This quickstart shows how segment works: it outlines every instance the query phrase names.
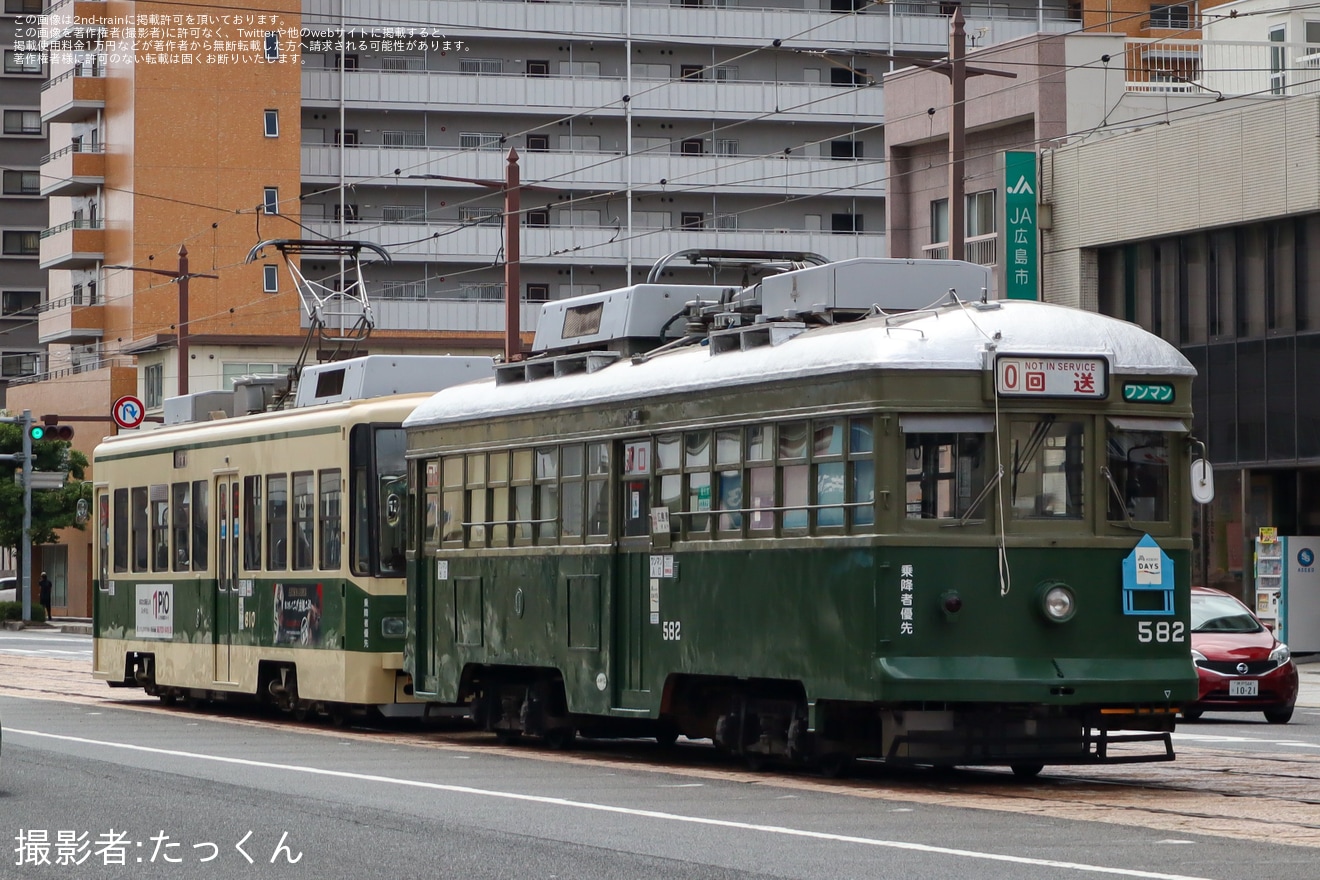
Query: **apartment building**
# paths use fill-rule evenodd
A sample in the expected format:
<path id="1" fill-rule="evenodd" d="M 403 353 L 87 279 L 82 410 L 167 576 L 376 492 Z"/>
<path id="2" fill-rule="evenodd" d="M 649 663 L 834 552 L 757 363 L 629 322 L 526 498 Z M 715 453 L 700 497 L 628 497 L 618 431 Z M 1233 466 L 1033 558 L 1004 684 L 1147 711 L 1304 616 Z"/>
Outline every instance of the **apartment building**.
<path id="1" fill-rule="evenodd" d="M 0 133 L 0 360 L 0 403 L 9 381 L 39 372 L 42 358 L 37 339 L 37 310 L 45 299 L 46 278 L 38 263 L 38 235 L 46 226 L 46 203 L 41 190 L 39 169 L 47 149 L 46 127 L 40 115 L 40 96 L 47 69 L 41 53 L 21 50 L 27 18 L 40 12 L 40 0 L 4 0 L 0 12 L 0 51 L 3 55 L 3 68 L 0 72 L 0 113 L 4 120 Z"/>

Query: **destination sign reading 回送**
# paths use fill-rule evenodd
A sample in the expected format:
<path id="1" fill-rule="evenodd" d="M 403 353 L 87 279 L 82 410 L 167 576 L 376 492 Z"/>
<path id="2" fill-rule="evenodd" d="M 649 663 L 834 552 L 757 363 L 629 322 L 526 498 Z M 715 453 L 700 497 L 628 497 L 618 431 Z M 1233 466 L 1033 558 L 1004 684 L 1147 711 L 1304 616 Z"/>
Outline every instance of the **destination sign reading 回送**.
<path id="1" fill-rule="evenodd" d="M 1062 357 L 1002 356 L 996 360 L 996 389 L 999 396 L 1071 397 L 1075 398 L 1102 399 L 1107 398 L 1107 361 L 1101 357 Z"/>

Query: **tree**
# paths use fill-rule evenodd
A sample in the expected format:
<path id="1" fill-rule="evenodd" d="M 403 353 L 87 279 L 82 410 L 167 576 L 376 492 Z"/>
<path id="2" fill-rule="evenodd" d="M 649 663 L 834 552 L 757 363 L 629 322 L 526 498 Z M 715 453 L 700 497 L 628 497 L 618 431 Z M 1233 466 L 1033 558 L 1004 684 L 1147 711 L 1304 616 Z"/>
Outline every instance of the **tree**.
<path id="1" fill-rule="evenodd" d="M 68 479 L 61 490 L 32 490 L 32 525 L 30 538 L 33 545 L 58 543 L 57 530 L 69 527 L 84 528 L 77 518 L 77 503 L 81 499 L 91 500 L 91 484 L 82 482 L 89 463 L 84 454 L 71 448 L 69 441 L 53 440 L 32 441 L 33 471 L 68 471 Z M 13 476 L 22 471 L 21 465 L 0 461 L 0 546 L 16 548 L 22 543 L 23 488 Z M 0 454 L 22 453 L 22 426 L 0 422 Z"/>

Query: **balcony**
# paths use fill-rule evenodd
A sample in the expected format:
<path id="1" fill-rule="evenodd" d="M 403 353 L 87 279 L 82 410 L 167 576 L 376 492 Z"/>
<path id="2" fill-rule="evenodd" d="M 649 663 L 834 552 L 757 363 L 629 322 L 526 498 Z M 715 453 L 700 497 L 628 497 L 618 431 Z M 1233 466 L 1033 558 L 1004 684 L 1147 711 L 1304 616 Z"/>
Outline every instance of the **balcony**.
<path id="1" fill-rule="evenodd" d="M 988 234 L 968 237 L 964 242 L 964 257 L 966 261 L 989 267 L 998 265 L 998 232 Z M 948 242 L 942 242 L 922 246 L 922 257 L 927 259 L 942 260 L 949 259 L 950 246 Z"/>
<path id="2" fill-rule="evenodd" d="M 105 232 L 103 222 L 78 219 L 42 231 L 40 238 L 40 270 L 85 268 L 103 260 Z"/>
<path id="3" fill-rule="evenodd" d="M 41 160 L 41 195 L 46 197 L 53 196 L 72 196 L 92 192 L 105 183 L 105 158 L 103 144 L 71 144 L 47 155 Z"/>
<path id="4" fill-rule="evenodd" d="M 795 9 L 728 0 L 703 4 L 649 0 L 598 0 L 560 0 L 525 2 L 473 3 L 468 0 L 428 0 L 426 20 L 444 23 L 445 38 L 478 43 L 497 33 L 503 38 L 518 34 L 632 34 L 635 39 L 663 38 L 684 44 L 764 46 L 793 34 L 803 34 L 801 41 L 785 40 L 785 49 L 860 46 L 871 48 L 892 46 L 895 51 L 947 51 L 948 19 L 939 2 L 903 2 L 878 5 L 858 14 L 843 15 L 829 9 L 828 2 L 818 9 Z M 985 33 L 988 46 L 1039 32 L 1060 33 L 1078 28 L 1081 20 L 1069 18 L 1064 3 L 1007 2 L 963 4 L 969 34 Z M 345 14 L 353 21 L 417 21 L 415 0 L 379 0 L 371 3 L 334 0 L 306 0 L 303 5 L 303 28 L 335 29 Z"/>
<path id="5" fill-rule="evenodd" d="M 41 97 L 42 121 L 46 123 L 57 122 L 71 122 L 86 118 L 105 108 L 105 78 L 98 68 L 76 68 L 60 75 L 43 84 Z"/>
<path id="6" fill-rule="evenodd" d="M 305 105 L 338 106 L 342 81 L 344 103 L 351 109 L 397 108 L 421 111 L 444 105 L 448 113 L 562 114 L 565 108 L 603 108 L 592 112 L 598 118 L 624 117 L 622 98 L 628 90 L 625 79 L 614 77 L 530 77 L 519 74 L 466 74 L 436 71 L 340 71 L 311 69 L 303 71 L 302 90 Z M 884 104 L 882 87 L 842 87 L 829 84 L 736 80 L 643 79 L 632 78 L 632 114 L 650 117 L 687 117 L 699 108 L 702 116 L 726 119 L 757 119 L 774 112 L 776 120 L 852 123 L 861 117 L 874 124 L 883 120 Z"/>
<path id="7" fill-rule="evenodd" d="M 614 189 L 626 178 L 629 166 L 635 189 L 657 188 L 662 180 L 687 192 L 709 191 L 783 194 L 801 196 L 844 189 L 864 197 L 883 197 L 887 188 L 883 160 L 840 160 L 799 156 L 731 156 L 650 152 L 635 155 L 630 159 L 618 152 L 562 151 L 527 151 L 520 148 L 522 176 L 525 183 L 542 183 L 569 188 Z M 450 177 L 501 180 L 505 177 L 507 150 L 463 150 L 435 147 L 405 148 L 366 146 L 340 148 L 332 144 L 303 144 L 302 149 L 302 175 L 305 181 L 337 184 L 342 159 L 344 176 L 351 182 L 424 184 L 421 180 L 408 180 L 408 175 L 435 170 Z M 453 186 L 457 183 L 435 180 L 432 185 Z M 394 169 L 404 170 L 396 181 Z"/>
<path id="8" fill-rule="evenodd" d="M 833 261 L 856 257 L 887 257 L 886 238 L 883 233 L 834 234 L 829 232 L 781 229 L 635 228 L 630 243 L 625 231 L 601 226 L 522 227 L 521 255 L 523 265 L 626 265 L 630 246 L 633 264 L 647 266 L 665 255 L 681 249 L 702 248 L 808 251 L 818 253 Z M 362 222 L 345 223 L 344 237 L 373 242 L 389 249 L 395 262 L 491 263 L 491 256 L 504 248 L 502 225 L 477 225 Z M 327 220 L 305 220 L 303 225 L 310 235 L 339 238 L 339 222 Z"/>
<path id="9" fill-rule="evenodd" d="M 505 325 L 503 301 L 450 299 L 406 300 L 374 298 L 372 304 L 377 329 L 437 332 L 482 332 L 494 334 L 502 333 Z M 541 304 L 523 302 L 520 307 L 520 328 L 524 333 L 534 330 L 540 315 Z M 308 320 L 304 311 L 303 326 L 308 327 Z"/>
<path id="10" fill-rule="evenodd" d="M 44 304 L 39 308 L 38 323 L 38 342 L 43 345 L 52 343 L 82 345 L 98 342 L 104 334 L 104 311 L 101 301 L 80 291 L 74 294 Z"/>

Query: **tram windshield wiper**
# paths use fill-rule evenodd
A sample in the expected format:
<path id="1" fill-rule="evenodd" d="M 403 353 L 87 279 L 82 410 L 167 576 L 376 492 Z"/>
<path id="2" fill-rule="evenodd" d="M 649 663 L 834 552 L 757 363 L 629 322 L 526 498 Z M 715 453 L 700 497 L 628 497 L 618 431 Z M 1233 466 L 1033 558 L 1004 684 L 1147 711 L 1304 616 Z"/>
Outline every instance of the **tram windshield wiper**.
<path id="1" fill-rule="evenodd" d="M 1116 482 L 1107 466 L 1103 466 L 1099 469 L 1107 481 L 1111 490 L 1118 502 L 1118 506 L 1123 511 L 1124 523 L 1115 523 L 1134 530 L 1141 530 L 1133 524 L 1131 513 L 1128 508 L 1128 504 Z"/>
<path id="2" fill-rule="evenodd" d="M 968 525 L 974 515 L 984 500 L 998 484 L 1005 472 L 1001 464 L 961 517 L 955 522 L 945 523 L 942 527 L 960 527 Z M 977 520 L 978 524 L 985 520 Z"/>

